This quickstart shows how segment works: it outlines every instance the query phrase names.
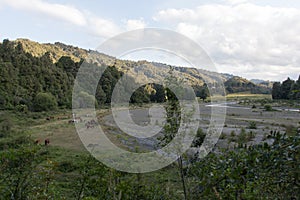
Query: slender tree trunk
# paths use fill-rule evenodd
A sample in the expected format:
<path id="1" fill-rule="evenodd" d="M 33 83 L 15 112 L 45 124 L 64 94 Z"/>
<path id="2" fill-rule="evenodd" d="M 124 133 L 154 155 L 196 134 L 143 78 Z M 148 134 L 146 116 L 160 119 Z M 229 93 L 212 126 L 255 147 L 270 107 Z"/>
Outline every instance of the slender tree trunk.
<path id="1" fill-rule="evenodd" d="M 183 167 L 183 161 L 181 156 L 179 156 L 178 161 L 179 168 L 180 172 L 181 180 L 183 188 L 184 194 L 184 198 L 185 200 L 189 199 L 187 197 L 186 185 L 184 176 Z"/>

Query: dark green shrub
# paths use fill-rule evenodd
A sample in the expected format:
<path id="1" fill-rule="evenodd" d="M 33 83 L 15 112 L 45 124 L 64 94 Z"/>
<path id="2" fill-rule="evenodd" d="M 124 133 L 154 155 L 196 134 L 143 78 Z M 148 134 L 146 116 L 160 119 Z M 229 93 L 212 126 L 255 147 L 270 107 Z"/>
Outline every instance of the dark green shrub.
<path id="1" fill-rule="evenodd" d="M 233 129 L 230 134 L 231 137 L 235 137 L 236 135 L 235 131 Z"/>
<path id="2" fill-rule="evenodd" d="M 266 111 L 273 111 L 272 106 L 270 104 L 266 104 L 264 107 Z"/>
<path id="3" fill-rule="evenodd" d="M 249 123 L 249 129 L 257 129 L 257 127 L 256 122 L 252 121 L 250 122 Z"/>
<path id="4" fill-rule="evenodd" d="M 198 128 L 196 136 L 192 144 L 193 147 L 200 147 L 202 144 L 204 140 L 206 135 L 204 131 L 200 128 Z"/>
<path id="5" fill-rule="evenodd" d="M 247 139 L 247 134 L 245 128 L 242 128 L 240 133 L 238 137 L 238 143 L 245 143 Z"/>
<path id="6" fill-rule="evenodd" d="M 33 106 L 33 110 L 38 112 L 45 111 L 56 110 L 57 108 L 57 102 L 55 98 L 52 94 L 48 93 L 38 93 L 34 99 Z"/>

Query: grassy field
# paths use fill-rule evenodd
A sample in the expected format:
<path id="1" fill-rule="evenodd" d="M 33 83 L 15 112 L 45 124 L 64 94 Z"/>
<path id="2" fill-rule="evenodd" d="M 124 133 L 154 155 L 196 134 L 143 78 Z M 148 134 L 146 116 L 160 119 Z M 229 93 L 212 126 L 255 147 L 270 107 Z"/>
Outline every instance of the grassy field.
<path id="1" fill-rule="evenodd" d="M 241 93 L 235 93 L 233 94 L 229 94 L 225 97 L 229 100 L 234 99 L 243 99 L 247 98 L 252 99 L 272 99 L 272 96 L 268 94 L 257 94 Z"/>
<path id="2" fill-rule="evenodd" d="M 260 94 L 242 93 L 235 93 L 233 94 L 229 94 L 225 96 L 215 96 L 213 97 L 214 101 L 225 101 L 223 100 L 230 101 L 249 100 L 264 100 L 262 99 L 272 100 L 272 96 L 267 94 Z M 210 97 L 209 97 L 204 101 L 206 102 L 210 102 L 212 98 Z M 201 102 L 203 101 L 199 99 L 199 102 Z"/>

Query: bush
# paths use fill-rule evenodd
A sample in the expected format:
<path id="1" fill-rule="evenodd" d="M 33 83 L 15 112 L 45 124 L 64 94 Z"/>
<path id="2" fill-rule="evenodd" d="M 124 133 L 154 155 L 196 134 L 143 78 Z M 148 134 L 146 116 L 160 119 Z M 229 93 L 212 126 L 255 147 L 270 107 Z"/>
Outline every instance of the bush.
<path id="1" fill-rule="evenodd" d="M 257 127 L 256 122 L 252 121 L 250 122 L 249 123 L 249 129 L 257 129 Z"/>
<path id="2" fill-rule="evenodd" d="M 66 173 L 67 172 L 71 172 L 75 170 L 76 170 L 77 167 L 70 161 L 64 160 L 66 161 L 60 161 L 62 162 L 58 163 L 57 167 L 58 171 Z"/>
<path id="3" fill-rule="evenodd" d="M 74 100 L 74 106 L 77 108 L 90 108 L 92 106 L 98 107 L 98 103 L 93 95 L 88 94 L 87 92 L 82 91 L 80 92 L 79 93 L 77 97 L 75 102 Z"/>
<path id="4" fill-rule="evenodd" d="M 239 144 L 247 142 L 247 134 L 245 128 L 241 128 L 241 131 L 238 137 L 238 142 Z"/>
<path id="5" fill-rule="evenodd" d="M 281 136 L 274 139 L 274 145 L 263 144 L 255 145 L 248 148 L 242 148 L 224 152 L 219 154 L 215 153 L 211 153 L 203 159 L 191 166 L 190 173 L 194 178 L 195 182 L 193 182 L 194 186 L 190 194 L 192 199 L 298 199 L 299 193 L 298 179 L 300 171 L 294 170 L 299 168 L 299 153 L 298 149 L 300 140 L 299 136 L 289 137 Z"/>
<path id="6" fill-rule="evenodd" d="M 13 126 L 13 123 L 10 117 L 6 117 L 5 119 L 1 119 L 0 117 L 0 130 L 2 134 L 10 132 Z"/>
<path id="7" fill-rule="evenodd" d="M 273 111 L 272 106 L 270 104 L 266 104 L 264 107 L 266 111 Z"/>
<path id="8" fill-rule="evenodd" d="M 256 137 L 256 133 L 252 131 L 251 130 L 248 136 L 249 141 L 250 140 Z"/>
<path id="9" fill-rule="evenodd" d="M 20 112 L 27 113 L 28 111 L 28 106 L 23 104 L 18 105 L 16 106 L 16 110 Z"/>
<path id="10" fill-rule="evenodd" d="M 297 135 L 298 130 L 296 126 L 295 128 L 293 125 L 287 125 L 285 126 L 286 130 L 286 134 L 289 136 L 293 136 Z"/>
<path id="11" fill-rule="evenodd" d="M 224 133 L 223 132 L 220 136 L 220 139 L 225 139 L 226 138 L 226 134 Z"/>
<path id="12" fill-rule="evenodd" d="M 201 128 L 198 128 L 196 136 L 192 144 L 192 147 L 200 147 L 202 144 L 205 138 L 206 134 Z"/>
<path id="13" fill-rule="evenodd" d="M 57 108 L 57 102 L 55 98 L 52 94 L 48 93 L 38 93 L 34 99 L 33 106 L 33 110 L 38 112 L 45 111 L 56 110 Z"/>
<path id="14" fill-rule="evenodd" d="M 231 137 L 235 137 L 236 135 L 235 131 L 233 129 L 230 134 Z"/>

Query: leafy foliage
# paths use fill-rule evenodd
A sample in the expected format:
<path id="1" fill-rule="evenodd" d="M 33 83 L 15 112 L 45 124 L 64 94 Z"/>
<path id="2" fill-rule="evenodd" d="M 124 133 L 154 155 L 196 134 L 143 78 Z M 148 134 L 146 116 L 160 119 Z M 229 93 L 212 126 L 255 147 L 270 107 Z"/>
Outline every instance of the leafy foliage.
<path id="1" fill-rule="evenodd" d="M 267 144 L 252 146 L 244 148 L 238 148 L 230 152 L 219 154 L 211 154 L 203 160 L 195 164 L 190 171 L 190 176 L 197 177 L 196 181 L 197 185 L 192 192 L 194 198 L 217 199 L 297 199 L 300 193 L 299 186 L 299 154 L 300 140 L 299 136 L 293 137 L 288 137 L 279 134 L 274 137 L 275 142 L 271 146 Z"/>
<path id="2" fill-rule="evenodd" d="M 255 121 L 250 121 L 249 124 L 249 129 L 257 129 L 257 125 Z"/>
<path id="3" fill-rule="evenodd" d="M 300 75 L 297 81 L 292 80 L 289 78 L 281 83 L 279 82 L 277 82 L 273 84 L 272 93 L 272 98 L 275 99 L 284 99 L 299 100 L 300 98 Z"/>
<path id="4" fill-rule="evenodd" d="M 64 107 L 71 107 L 71 94 L 72 84 L 74 80 L 74 77 L 70 76 L 61 68 L 56 65 L 63 65 L 59 62 L 55 64 L 52 61 L 49 54 L 47 53 L 40 57 L 35 57 L 24 51 L 22 45 L 20 44 L 15 47 L 13 43 L 5 39 L 1 45 L 0 43 L 0 73 L 1 77 L 0 94 L 0 108 L 5 109 L 13 108 L 18 105 L 26 105 L 30 110 L 34 110 L 33 104 L 33 100 L 37 95 L 39 93 L 48 93 L 54 96 L 59 106 Z M 73 63 L 75 69 L 79 67 L 80 63 Z"/>
<path id="5" fill-rule="evenodd" d="M 39 112 L 40 111 L 48 111 L 57 109 L 57 102 L 55 98 L 52 94 L 46 93 L 38 93 L 35 98 L 34 97 L 33 104 L 34 110 Z"/>
<path id="6" fill-rule="evenodd" d="M 193 86 L 196 96 L 203 100 L 203 101 L 209 97 L 210 95 L 209 88 L 208 90 L 208 86 L 205 82 L 203 86 L 199 86 L 197 85 Z"/>
<path id="7" fill-rule="evenodd" d="M 264 105 L 265 110 L 268 111 L 273 111 L 273 109 L 271 105 L 269 104 L 265 104 L 267 105 Z"/>
<path id="8" fill-rule="evenodd" d="M 202 144 L 204 140 L 206 135 L 202 128 L 198 128 L 196 136 L 192 144 L 192 147 L 200 147 Z"/>

